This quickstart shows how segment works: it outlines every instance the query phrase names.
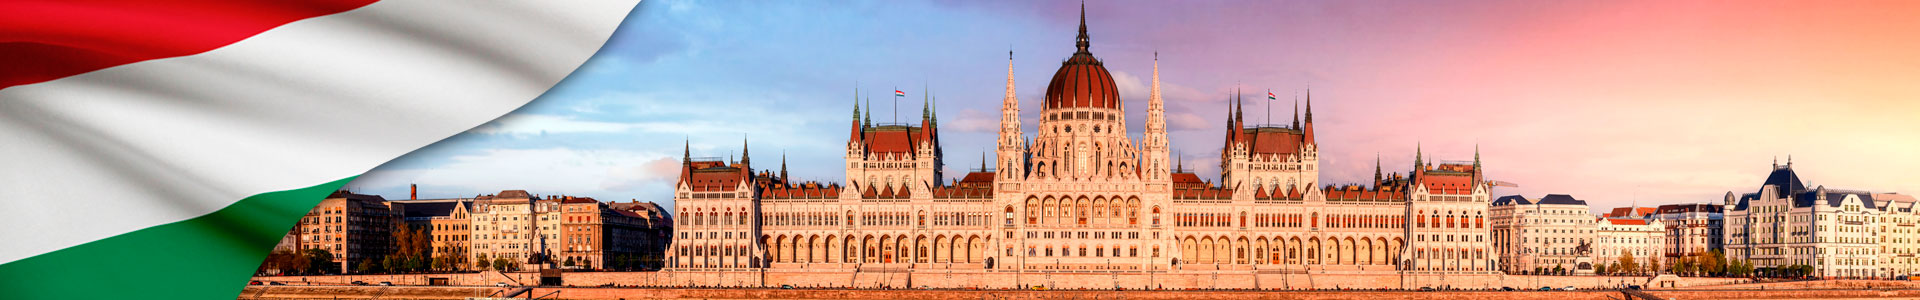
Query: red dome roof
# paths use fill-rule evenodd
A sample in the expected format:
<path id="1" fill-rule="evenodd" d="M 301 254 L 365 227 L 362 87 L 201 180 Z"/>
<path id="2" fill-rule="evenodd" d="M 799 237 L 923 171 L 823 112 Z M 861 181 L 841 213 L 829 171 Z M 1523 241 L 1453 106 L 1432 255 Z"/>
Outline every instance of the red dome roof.
<path id="1" fill-rule="evenodd" d="M 1090 42 L 1087 34 L 1083 7 L 1076 52 L 1062 64 L 1047 87 L 1045 101 L 1047 109 L 1062 108 L 1078 108 L 1082 107 L 1119 109 L 1121 104 L 1117 87 L 1111 75 L 1101 62 L 1088 51 Z"/>

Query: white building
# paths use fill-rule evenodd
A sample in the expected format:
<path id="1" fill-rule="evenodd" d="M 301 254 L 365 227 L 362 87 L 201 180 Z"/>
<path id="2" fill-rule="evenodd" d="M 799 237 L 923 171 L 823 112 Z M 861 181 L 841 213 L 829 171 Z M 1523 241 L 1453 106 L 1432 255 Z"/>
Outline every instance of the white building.
<path id="1" fill-rule="evenodd" d="M 1833 190 L 1822 187 L 1807 188 L 1793 171 L 1790 163 L 1776 166 L 1757 192 L 1739 195 L 1729 192 L 1725 195 L 1725 243 L 1729 259 L 1749 260 L 1757 268 L 1809 265 L 1814 268 L 1814 277 L 1868 277 L 1890 275 L 1880 269 L 1882 242 L 1881 232 L 1890 229 L 1881 226 L 1882 210 L 1874 200 L 1875 194 L 1867 192 Z M 1905 236 L 1897 234 L 1885 240 L 1911 240 Z M 1898 219 L 1912 220 L 1911 216 Z"/>
<path id="2" fill-rule="evenodd" d="M 1546 272 L 1558 267 L 1570 270 L 1572 274 L 1592 274 L 1594 270 L 1591 249 L 1596 228 L 1586 202 L 1567 195 L 1551 194 L 1533 201 L 1517 195 L 1502 197 L 1491 203 L 1490 213 L 1493 223 L 1493 235 L 1495 252 L 1499 254 L 1502 271 L 1514 274 Z"/>
<path id="3" fill-rule="evenodd" d="M 1616 264 L 1623 255 L 1633 257 L 1643 270 L 1652 267 L 1665 267 L 1665 263 L 1655 263 L 1665 257 L 1666 244 L 1666 225 L 1657 220 L 1637 219 L 1601 218 L 1594 220 L 1596 226 L 1593 259 L 1598 262 L 1612 264 Z"/>

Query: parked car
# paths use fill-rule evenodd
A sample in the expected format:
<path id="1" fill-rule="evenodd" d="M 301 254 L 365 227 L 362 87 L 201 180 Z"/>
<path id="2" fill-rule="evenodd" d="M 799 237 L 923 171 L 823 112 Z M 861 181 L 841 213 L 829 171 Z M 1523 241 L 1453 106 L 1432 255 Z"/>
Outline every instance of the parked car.
<path id="1" fill-rule="evenodd" d="M 367 283 L 363 281 L 353 281 L 349 283 L 353 285 L 367 285 Z"/>
<path id="2" fill-rule="evenodd" d="M 265 284 L 269 285 L 285 285 L 285 283 L 274 281 L 270 281 Z"/>
<path id="3" fill-rule="evenodd" d="M 1545 286 L 1542 287 L 1537 290 L 1540 291 L 1549 291 L 1553 290 L 1553 288 Z"/>
<path id="4" fill-rule="evenodd" d="M 503 282 L 497 282 L 495 285 L 495 286 L 500 287 L 508 287 L 509 285 Z"/>
<path id="5" fill-rule="evenodd" d="M 1573 291 L 1577 289 L 1573 286 L 1566 286 L 1561 289 L 1561 290 L 1568 291 Z"/>
<path id="6" fill-rule="evenodd" d="M 781 284 L 780 289 L 794 289 L 794 286 L 790 285 L 782 285 Z"/>
<path id="7" fill-rule="evenodd" d="M 1503 287 L 1499 290 L 1504 291 L 1515 291 L 1518 290 L 1512 287 Z"/>
<path id="8" fill-rule="evenodd" d="M 1642 288 L 1642 286 L 1638 285 L 1629 285 L 1627 288 L 1631 290 L 1641 290 Z"/>
<path id="9" fill-rule="evenodd" d="M 1435 289 L 1431 287 L 1421 287 L 1417 290 L 1423 292 L 1428 292 L 1435 291 Z"/>
<path id="10" fill-rule="evenodd" d="M 250 280 L 249 285 L 261 285 L 264 283 L 261 281 L 256 280 L 255 281 L 251 281 Z"/>
<path id="11" fill-rule="evenodd" d="M 391 286 L 394 285 L 390 282 L 386 281 L 383 281 L 378 283 L 378 285 L 383 286 Z"/>

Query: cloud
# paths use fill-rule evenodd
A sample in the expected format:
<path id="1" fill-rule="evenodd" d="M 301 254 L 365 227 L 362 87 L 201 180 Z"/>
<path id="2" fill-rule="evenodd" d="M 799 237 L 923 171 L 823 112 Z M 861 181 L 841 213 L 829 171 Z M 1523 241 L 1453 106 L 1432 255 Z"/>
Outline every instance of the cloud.
<path id="1" fill-rule="evenodd" d="M 1210 128 L 1208 125 L 1213 123 L 1198 115 L 1191 113 L 1168 113 L 1167 120 L 1170 131 L 1189 130 L 1197 130 Z"/>

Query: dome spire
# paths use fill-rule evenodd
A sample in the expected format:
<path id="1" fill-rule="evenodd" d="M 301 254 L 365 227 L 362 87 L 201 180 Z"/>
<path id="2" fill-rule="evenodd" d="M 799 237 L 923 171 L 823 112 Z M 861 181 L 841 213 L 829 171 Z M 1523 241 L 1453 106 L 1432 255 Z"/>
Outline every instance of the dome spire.
<path id="1" fill-rule="evenodd" d="M 1089 53 L 1088 49 L 1090 45 L 1089 38 L 1087 33 L 1085 1 L 1081 2 L 1081 8 L 1080 21 L 1077 39 L 1076 38 L 1077 53 Z"/>

